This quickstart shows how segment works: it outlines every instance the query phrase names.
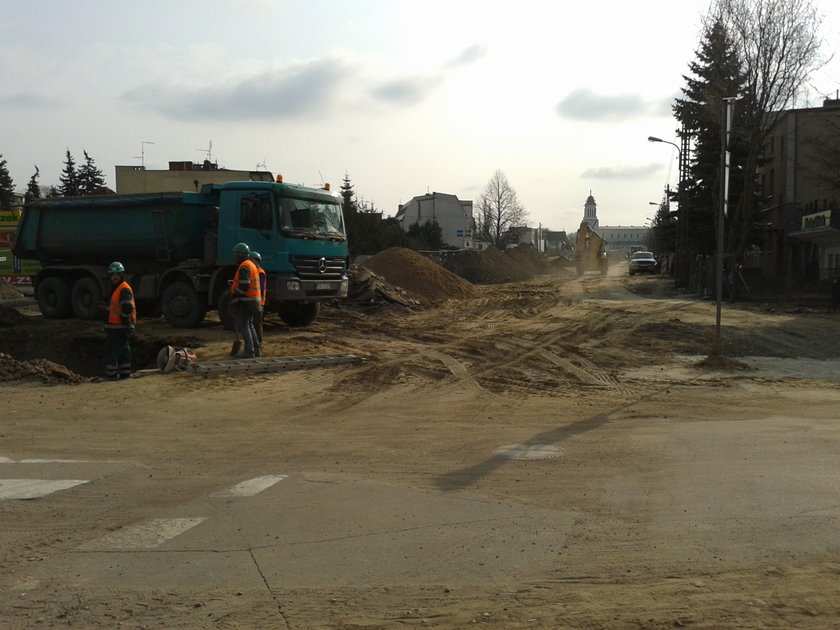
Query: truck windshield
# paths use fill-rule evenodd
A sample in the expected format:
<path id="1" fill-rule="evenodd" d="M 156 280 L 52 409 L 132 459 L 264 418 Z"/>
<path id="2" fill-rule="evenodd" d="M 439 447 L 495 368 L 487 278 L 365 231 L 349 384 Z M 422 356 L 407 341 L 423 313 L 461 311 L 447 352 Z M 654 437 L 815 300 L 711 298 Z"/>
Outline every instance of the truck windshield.
<path id="1" fill-rule="evenodd" d="M 343 223 L 341 207 L 339 203 L 328 203 L 320 201 L 286 198 L 279 199 L 280 217 L 279 224 L 282 234 L 292 237 L 337 240 L 346 240 Z"/>

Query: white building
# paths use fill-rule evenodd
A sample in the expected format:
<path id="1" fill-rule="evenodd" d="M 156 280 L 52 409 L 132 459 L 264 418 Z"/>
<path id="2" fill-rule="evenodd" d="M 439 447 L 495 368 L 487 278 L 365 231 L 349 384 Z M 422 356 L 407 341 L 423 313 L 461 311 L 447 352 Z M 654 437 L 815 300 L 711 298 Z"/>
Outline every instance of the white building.
<path id="1" fill-rule="evenodd" d="M 476 245 L 474 240 L 475 226 L 473 215 L 473 201 L 460 201 L 455 195 L 434 192 L 426 195 L 416 196 L 406 203 L 400 205 L 395 217 L 400 223 L 402 229 L 407 232 L 410 227 L 414 224 L 422 225 L 428 221 L 436 221 L 440 227 L 443 242 L 452 247 L 460 249 L 474 249 Z"/>

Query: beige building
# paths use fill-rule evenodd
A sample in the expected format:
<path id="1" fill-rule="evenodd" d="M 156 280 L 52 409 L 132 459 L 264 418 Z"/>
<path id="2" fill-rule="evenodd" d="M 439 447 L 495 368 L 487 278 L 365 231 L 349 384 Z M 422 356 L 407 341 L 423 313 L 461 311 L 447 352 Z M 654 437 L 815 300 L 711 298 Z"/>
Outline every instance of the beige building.
<path id="1" fill-rule="evenodd" d="M 198 192 L 204 184 L 221 184 L 233 181 L 274 181 L 272 173 L 265 171 L 246 171 L 218 168 L 217 164 L 205 160 L 203 164 L 195 164 L 191 162 L 169 162 L 169 170 L 149 170 L 142 166 L 115 166 L 116 176 L 116 193 L 121 194 L 133 194 L 167 192 Z"/>

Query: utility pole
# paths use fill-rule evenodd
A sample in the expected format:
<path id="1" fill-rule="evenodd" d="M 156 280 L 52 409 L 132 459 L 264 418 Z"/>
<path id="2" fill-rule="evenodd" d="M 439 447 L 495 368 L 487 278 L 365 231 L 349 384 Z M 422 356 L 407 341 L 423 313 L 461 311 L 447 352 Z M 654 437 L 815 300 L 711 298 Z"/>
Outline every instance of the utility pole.
<path id="1" fill-rule="evenodd" d="M 730 159 L 729 142 L 735 101 L 740 97 L 726 97 L 722 99 L 721 144 L 720 171 L 721 175 L 720 198 L 720 212 L 718 217 L 717 234 L 716 294 L 716 321 L 712 355 L 717 356 L 722 356 L 721 323 L 724 251 L 724 222 L 727 215 Z"/>

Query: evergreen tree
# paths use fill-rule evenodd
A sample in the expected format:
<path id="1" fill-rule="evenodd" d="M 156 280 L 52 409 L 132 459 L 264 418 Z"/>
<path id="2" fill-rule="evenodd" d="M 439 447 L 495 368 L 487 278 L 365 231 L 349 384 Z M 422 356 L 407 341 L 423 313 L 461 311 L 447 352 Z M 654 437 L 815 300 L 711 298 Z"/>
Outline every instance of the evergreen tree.
<path id="1" fill-rule="evenodd" d="M 59 177 L 60 183 L 59 189 L 61 196 L 76 196 L 80 194 L 79 181 L 79 173 L 76 167 L 76 162 L 67 148 L 63 171 Z"/>
<path id="2" fill-rule="evenodd" d="M 38 182 L 40 173 L 39 168 L 35 164 L 35 171 L 28 182 L 27 189 L 25 196 L 25 200 L 27 203 L 35 199 L 41 198 L 41 188 Z"/>
<path id="3" fill-rule="evenodd" d="M 760 238 L 761 223 L 755 175 L 763 160 L 762 155 L 772 124 L 781 113 L 795 105 L 797 95 L 806 84 L 811 72 L 819 68 L 825 61 L 820 52 L 823 42 L 820 32 L 823 18 L 812 0 L 714 0 L 710 10 L 725 26 L 738 52 L 746 80 L 743 92 L 727 96 L 743 96 L 735 105 L 736 118 L 735 130 L 740 137 L 746 138 L 746 158 L 743 170 L 748 176 L 730 186 L 730 191 L 741 191 L 735 203 L 730 202 L 730 214 L 727 227 L 727 251 L 735 252 L 737 261 L 742 261 L 744 252 Z"/>
<path id="4" fill-rule="evenodd" d="M 345 172 L 345 175 L 340 189 L 340 193 L 342 197 L 342 209 L 344 212 L 346 217 L 348 212 L 354 212 L 358 210 L 357 204 L 355 198 L 355 193 L 348 173 Z"/>
<path id="5" fill-rule="evenodd" d="M 675 116 L 682 126 L 681 135 L 689 135 L 693 142 L 693 149 L 682 183 L 682 201 L 686 207 L 681 209 L 680 219 L 687 223 L 679 229 L 684 238 L 683 248 L 690 253 L 712 254 L 716 249 L 716 226 L 720 208 L 720 170 L 722 113 L 723 99 L 742 94 L 746 81 L 737 50 L 723 23 L 718 19 L 706 29 L 695 59 L 688 65 L 692 76 L 684 76 L 683 98 L 677 99 L 673 108 Z M 730 144 L 730 208 L 737 202 L 738 192 L 743 189 L 744 169 L 746 158 L 743 117 L 736 108 L 736 119 Z"/>
<path id="6" fill-rule="evenodd" d="M 7 211 L 11 211 L 14 198 L 14 184 L 7 167 L 7 162 L 0 153 L 0 210 Z"/>
<path id="7" fill-rule="evenodd" d="M 86 151 L 83 151 L 84 157 L 84 162 L 77 171 L 78 177 L 78 184 L 79 190 L 78 194 L 83 195 L 90 195 L 95 193 L 100 189 L 104 187 L 105 182 L 102 170 L 95 166 L 94 160 L 88 155 Z"/>
<path id="8" fill-rule="evenodd" d="M 434 218 L 424 222 L 422 225 L 418 222 L 411 225 L 407 231 L 408 241 L 413 249 L 430 250 L 439 250 L 445 247 L 443 240 L 441 227 Z"/>

